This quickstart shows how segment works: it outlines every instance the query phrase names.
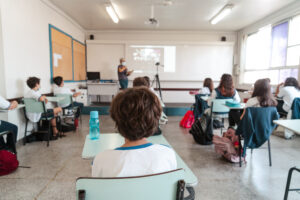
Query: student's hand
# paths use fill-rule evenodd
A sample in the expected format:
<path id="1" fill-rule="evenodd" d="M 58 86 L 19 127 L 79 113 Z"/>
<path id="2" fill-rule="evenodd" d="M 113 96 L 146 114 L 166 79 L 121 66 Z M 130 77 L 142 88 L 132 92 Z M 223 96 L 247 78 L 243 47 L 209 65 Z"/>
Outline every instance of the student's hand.
<path id="1" fill-rule="evenodd" d="M 74 93 L 73 96 L 73 97 L 77 97 L 77 96 L 81 95 L 81 92 L 76 92 L 78 93 Z"/>
<path id="2" fill-rule="evenodd" d="M 47 96 L 41 96 L 39 100 L 41 101 L 45 101 L 46 105 L 48 102 L 48 101 L 46 97 Z"/>
<path id="3" fill-rule="evenodd" d="M 14 109 L 18 106 L 18 102 L 16 101 L 12 101 L 9 108 L 7 109 L 11 110 Z"/>

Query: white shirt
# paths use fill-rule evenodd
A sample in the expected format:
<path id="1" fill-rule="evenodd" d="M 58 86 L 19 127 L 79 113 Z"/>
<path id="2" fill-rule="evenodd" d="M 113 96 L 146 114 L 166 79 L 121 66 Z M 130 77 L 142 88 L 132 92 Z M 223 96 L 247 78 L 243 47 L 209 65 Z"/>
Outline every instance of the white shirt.
<path id="1" fill-rule="evenodd" d="M 10 106 L 10 102 L 5 99 L 1 96 L 0 97 L 0 108 L 3 109 L 8 109 Z"/>
<path id="2" fill-rule="evenodd" d="M 208 100 L 208 105 L 211 105 L 212 101 L 212 100 L 216 99 L 217 95 L 216 90 L 215 92 L 215 88 L 212 92 L 211 96 Z M 233 100 L 237 102 L 240 102 L 241 101 L 240 97 L 238 93 L 239 92 L 235 90 L 235 95 L 233 96 Z"/>
<path id="3" fill-rule="evenodd" d="M 38 101 L 39 101 L 39 100 L 42 95 L 39 91 L 36 91 L 32 89 L 26 93 L 24 97 L 27 98 L 32 98 Z M 26 115 L 30 121 L 34 122 L 38 122 L 39 121 L 41 117 L 41 113 L 32 113 L 26 112 Z"/>
<path id="4" fill-rule="evenodd" d="M 207 95 L 211 95 L 209 94 L 211 93 L 208 87 L 203 87 L 203 88 L 199 90 L 199 94 Z"/>
<path id="5" fill-rule="evenodd" d="M 287 86 L 280 88 L 279 95 L 278 93 L 277 97 L 282 98 L 284 102 L 283 107 L 283 109 L 288 113 L 291 108 L 292 104 L 295 98 L 299 98 L 300 96 L 300 91 L 294 87 L 292 86 Z"/>
<path id="6" fill-rule="evenodd" d="M 248 107 L 261 107 L 260 104 L 260 102 L 259 102 L 257 97 L 251 97 L 253 98 L 249 98 L 245 106 L 245 108 Z"/>
<path id="7" fill-rule="evenodd" d="M 157 144 L 147 143 L 147 144 L 131 147 L 121 147 L 114 150 L 107 150 L 98 154 L 95 158 L 93 162 L 92 171 L 92 177 L 120 177 L 139 176 L 152 174 L 164 172 L 172 170 L 177 169 L 177 165 L 176 156 L 174 150 L 169 147 L 163 145 Z"/>
<path id="8" fill-rule="evenodd" d="M 61 94 L 68 94 L 73 95 L 73 92 L 71 91 L 72 90 L 66 87 L 60 87 L 56 85 L 54 85 L 53 90 L 54 95 Z M 59 106 L 64 108 L 69 106 L 71 104 L 59 104 Z"/>

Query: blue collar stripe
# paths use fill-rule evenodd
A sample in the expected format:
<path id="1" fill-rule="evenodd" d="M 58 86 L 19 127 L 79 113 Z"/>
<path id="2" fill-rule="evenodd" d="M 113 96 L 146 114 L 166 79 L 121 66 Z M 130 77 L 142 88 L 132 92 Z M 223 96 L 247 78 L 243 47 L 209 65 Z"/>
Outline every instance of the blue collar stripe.
<path id="1" fill-rule="evenodd" d="M 150 146 L 154 144 L 150 143 L 146 143 L 146 144 L 135 146 L 125 147 L 121 147 L 114 149 L 117 150 L 133 150 L 145 148 Z"/>

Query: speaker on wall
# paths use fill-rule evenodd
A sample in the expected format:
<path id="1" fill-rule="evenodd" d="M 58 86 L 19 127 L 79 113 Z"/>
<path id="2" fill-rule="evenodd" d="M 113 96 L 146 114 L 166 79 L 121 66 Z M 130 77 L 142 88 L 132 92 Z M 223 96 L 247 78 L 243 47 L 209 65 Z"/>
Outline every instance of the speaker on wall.
<path id="1" fill-rule="evenodd" d="M 221 41 L 225 42 L 226 41 L 226 37 L 224 36 L 222 36 L 221 39 Z"/>
<path id="2" fill-rule="evenodd" d="M 90 36 L 90 40 L 94 40 L 94 35 L 91 34 Z"/>

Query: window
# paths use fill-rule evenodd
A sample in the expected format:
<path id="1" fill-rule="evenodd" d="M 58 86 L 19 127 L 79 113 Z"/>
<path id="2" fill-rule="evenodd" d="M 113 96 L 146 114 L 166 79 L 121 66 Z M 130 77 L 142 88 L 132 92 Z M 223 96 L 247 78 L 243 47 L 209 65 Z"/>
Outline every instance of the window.
<path id="1" fill-rule="evenodd" d="M 264 78 L 270 78 L 272 84 L 277 84 L 284 81 L 288 77 L 293 77 L 298 78 L 300 61 L 300 15 L 287 21 L 271 26 L 271 25 L 261 28 L 258 32 L 248 35 L 246 42 L 243 81 L 245 83 L 254 83 L 257 79 Z"/>

